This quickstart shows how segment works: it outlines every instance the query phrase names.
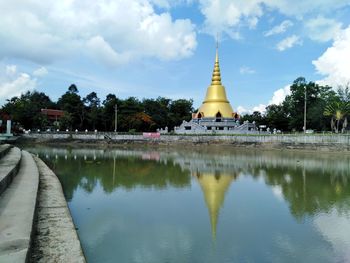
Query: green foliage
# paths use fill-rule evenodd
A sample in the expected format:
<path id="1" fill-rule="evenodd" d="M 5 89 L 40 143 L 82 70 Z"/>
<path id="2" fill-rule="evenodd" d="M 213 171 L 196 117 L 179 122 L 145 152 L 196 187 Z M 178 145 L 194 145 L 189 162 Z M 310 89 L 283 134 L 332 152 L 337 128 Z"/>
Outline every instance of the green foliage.
<path id="1" fill-rule="evenodd" d="M 63 117 L 60 118 L 59 125 L 59 129 L 61 130 L 65 130 L 67 129 L 72 130 L 73 124 L 73 119 L 71 114 L 67 112 L 65 112 L 63 116 Z"/>
<path id="2" fill-rule="evenodd" d="M 81 129 L 85 126 L 83 126 L 85 118 L 85 107 L 83 102 L 81 99 L 80 95 L 78 95 L 78 90 L 74 84 L 72 84 L 69 88 L 67 92 L 64 94 L 58 99 L 57 104 L 58 108 L 70 114 L 70 115 L 72 119 L 72 128 L 75 129 Z"/>
<path id="3" fill-rule="evenodd" d="M 12 117 L 13 122 L 18 123 L 25 129 L 34 128 L 44 128 L 46 123 L 46 119 L 41 115 L 41 109 L 48 108 L 55 108 L 55 104 L 51 101 L 49 97 L 43 93 L 35 91 L 31 92 L 28 91 L 19 97 L 14 97 L 7 101 L 7 103 L 2 107 L 2 111 L 6 112 L 8 114 Z"/>
<path id="4" fill-rule="evenodd" d="M 192 105 L 194 101 L 183 99 L 173 100 L 162 97 L 155 99 L 144 99 L 141 101 L 135 97 L 131 97 L 124 99 L 117 98 L 115 94 L 108 94 L 102 103 L 96 92 L 91 92 L 83 98 L 79 95 L 79 91 L 76 85 L 72 84 L 64 94 L 58 99 L 57 103 L 52 102 L 49 97 L 43 93 L 35 92 L 28 92 L 18 97 L 14 97 L 7 102 L 1 109 L 10 115 L 13 121 L 18 123 L 26 129 L 42 129 L 51 128 L 63 130 L 67 129 L 72 130 L 85 130 L 114 131 L 115 125 L 115 107 L 117 107 L 117 127 L 118 131 L 122 132 L 135 131 L 133 132 L 146 131 L 154 131 L 158 128 L 165 128 L 166 126 L 170 129 L 179 124 L 184 120 L 190 120 L 193 109 Z M 64 114 L 55 125 L 47 119 L 47 116 L 41 114 L 41 109 L 59 109 L 64 111 Z"/>
<path id="5" fill-rule="evenodd" d="M 257 125 L 265 125 L 271 129 L 275 128 L 282 131 L 302 131 L 304 124 L 304 114 L 305 92 L 306 90 L 306 103 L 307 129 L 312 129 L 318 131 L 324 131 L 329 130 L 330 115 L 324 114 L 323 113 L 327 103 L 339 97 L 350 98 L 349 89 L 341 89 L 341 92 L 335 93 L 330 86 L 321 86 L 313 82 L 308 82 L 302 77 L 298 77 L 290 87 L 290 95 L 288 95 L 280 105 L 270 105 L 266 107 L 266 111 L 263 115 L 257 112 L 240 117 L 242 121 L 247 120 L 251 122 L 256 121 Z"/>
<path id="6" fill-rule="evenodd" d="M 304 114 L 305 92 L 306 89 L 307 127 L 316 130 L 326 130 L 330 120 L 323 115 L 323 111 L 326 105 L 327 101 L 333 98 L 335 95 L 335 93 L 330 86 L 321 86 L 313 82 L 306 82 L 305 78 L 300 77 L 296 79 L 293 83 L 290 88 L 291 94 L 286 97 L 283 103 L 283 105 L 289 118 L 288 127 L 291 131 L 292 130 L 302 131 L 304 124 Z"/>
<path id="7" fill-rule="evenodd" d="M 255 111 L 251 114 L 247 114 L 242 116 L 240 119 L 242 123 L 245 121 L 253 122 L 255 121 L 257 126 L 261 125 L 265 125 L 266 124 L 266 120 L 265 116 L 262 115 L 261 112 L 257 111 Z"/>
<path id="8" fill-rule="evenodd" d="M 342 89 L 338 89 L 337 96 L 333 97 L 327 104 L 324 110 L 323 114 L 326 116 L 330 116 L 331 118 L 331 128 L 332 132 L 334 130 L 338 134 L 341 122 L 343 125 L 342 130 L 343 132 L 346 128 L 348 123 L 347 118 L 349 116 L 350 112 L 350 98 L 349 89 L 347 86 L 344 90 Z"/>
<path id="9" fill-rule="evenodd" d="M 96 92 L 92 92 L 82 98 L 76 85 L 72 84 L 64 94 L 58 99 L 57 103 L 52 102 L 46 94 L 37 91 L 24 93 L 19 97 L 13 97 L 2 107 L 2 111 L 8 113 L 14 122 L 26 129 L 44 129 L 53 125 L 46 117 L 41 114 L 41 109 L 59 109 L 65 112 L 58 124 L 60 129 L 85 130 L 114 131 L 115 125 L 115 110 L 117 106 L 117 130 L 121 132 L 136 131 L 154 131 L 159 128 L 168 127 L 169 131 L 181 124 L 183 120 L 190 120 L 194 111 L 192 99 L 183 99 L 173 100 L 162 97 L 140 100 L 134 97 L 122 99 L 113 94 L 108 94 L 102 103 Z M 258 126 L 262 125 L 285 132 L 290 131 L 303 131 L 305 93 L 306 89 L 307 115 L 307 128 L 319 131 L 331 130 L 338 132 L 341 128 L 343 132 L 347 127 L 350 104 L 350 87 L 339 88 L 337 92 L 333 91 L 331 87 L 319 85 L 313 82 L 308 82 L 302 77 L 298 77 L 290 87 L 290 93 L 280 105 L 268 105 L 264 114 L 255 112 L 241 116 L 241 122 L 248 120 L 250 122 L 255 121 Z"/>
<path id="10" fill-rule="evenodd" d="M 84 104 L 85 104 L 85 108 L 87 119 L 87 125 L 88 127 L 92 127 L 93 130 L 95 130 L 98 123 L 101 118 L 102 111 L 100 107 L 100 100 L 95 92 L 92 92 L 86 96 L 83 100 Z"/>
<path id="11" fill-rule="evenodd" d="M 269 105 L 266 109 L 266 112 L 265 119 L 267 123 L 270 128 L 279 130 L 284 131 L 288 130 L 288 124 L 289 120 L 288 115 L 284 106 L 283 105 L 279 105 L 271 104 L 273 105 Z"/>

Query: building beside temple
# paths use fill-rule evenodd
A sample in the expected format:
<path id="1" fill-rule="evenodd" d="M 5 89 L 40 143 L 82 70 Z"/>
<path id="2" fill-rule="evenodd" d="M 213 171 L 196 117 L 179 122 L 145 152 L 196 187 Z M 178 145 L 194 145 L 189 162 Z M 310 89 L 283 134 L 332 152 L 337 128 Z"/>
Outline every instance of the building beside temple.
<path id="1" fill-rule="evenodd" d="M 225 134 L 230 133 L 256 133 L 257 129 L 254 123 L 250 123 L 246 122 L 241 125 L 239 121 L 239 113 L 234 112 L 226 95 L 225 87 L 221 84 L 221 77 L 218 53 L 218 49 L 217 47 L 215 61 L 211 84 L 207 89 L 206 96 L 202 104 L 197 112 L 192 114 L 192 118 L 189 122 L 185 121 L 179 126 L 174 128 L 174 132 L 178 134 L 208 133 L 221 133 Z"/>
<path id="2" fill-rule="evenodd" d="M 59 127 L 59 123 L 60 119 L 64 116 L 64 111 L 55 109 L 41 109 L 41 114 L 47 118 L 48 123 L 48 127 Z"/>

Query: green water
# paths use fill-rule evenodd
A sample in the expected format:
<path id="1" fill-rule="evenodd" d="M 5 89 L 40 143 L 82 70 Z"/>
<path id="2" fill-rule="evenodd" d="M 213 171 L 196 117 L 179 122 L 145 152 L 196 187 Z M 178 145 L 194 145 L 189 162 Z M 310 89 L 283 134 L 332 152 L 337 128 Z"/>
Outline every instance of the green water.
<path id="1" fill-rule="evenodd" d="M 350 156 L 312 153 L 276 152 L 237 150 L 222 150 L 217 149 L 175 150 L 129 149 L 97 150 L 81 149 L 71 150 L 55 148 L 34 148 L 28 149 L 39 155 L 55 172 L 60 180 L 88 262 L 263 262 L 350 262 Z"/>

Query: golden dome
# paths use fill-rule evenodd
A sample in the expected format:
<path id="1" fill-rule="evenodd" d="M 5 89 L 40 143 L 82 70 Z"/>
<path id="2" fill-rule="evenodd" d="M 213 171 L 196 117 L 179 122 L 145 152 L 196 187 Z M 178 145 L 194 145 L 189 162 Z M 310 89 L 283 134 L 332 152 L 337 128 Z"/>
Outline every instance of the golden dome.
<path id="1" fill-rule="evenodd" d="M 205 99 L 202 104 L 195 116 L 196 118 L 207 117 L 217 117 L 231 118 L 236 116 L 227 98 L 225 88 L 221 82 L 221 76 L 219 64 L 218 51 L 218 47 L 216 50 L 216 56 L 213 73 L 211 85 L 208 87 Z"/>

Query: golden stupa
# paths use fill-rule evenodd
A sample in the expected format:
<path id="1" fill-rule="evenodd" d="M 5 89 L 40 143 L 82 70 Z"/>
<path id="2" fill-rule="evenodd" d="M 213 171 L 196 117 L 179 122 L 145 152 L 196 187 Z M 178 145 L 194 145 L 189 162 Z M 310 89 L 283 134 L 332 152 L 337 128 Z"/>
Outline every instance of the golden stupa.
<path id="1" fill-rule="evenodd" d="M 203 192 L 206 204 L 208 209 L 211 225 L 212 232 L 212 236 L 215 240 L 216 236 L 216 233 L 218 218 L 221 206 L 223 205 L 226 192 L 235 176 L 226 174 L 216 175 L 209 173 L 197 173 L 197 179 L 200 185 Z"/>
<path id="2" fill-rule="evenodd" d="M 216 50 L 216 55 L 211 85 L 208 87 L 205 99 L 204 100 L 197 113 L 193 114 L 195 118 L 236 118 L 236 113 L 234 113 L 230 103 L 227 98 L 225 88 L 221 82 L 221 76 L 219 64 L 218 49 L 218 44 Z"/>

